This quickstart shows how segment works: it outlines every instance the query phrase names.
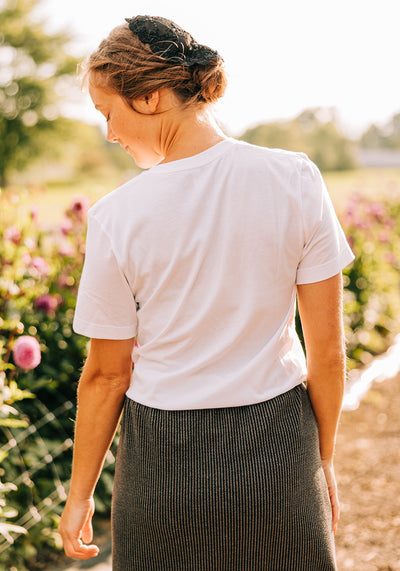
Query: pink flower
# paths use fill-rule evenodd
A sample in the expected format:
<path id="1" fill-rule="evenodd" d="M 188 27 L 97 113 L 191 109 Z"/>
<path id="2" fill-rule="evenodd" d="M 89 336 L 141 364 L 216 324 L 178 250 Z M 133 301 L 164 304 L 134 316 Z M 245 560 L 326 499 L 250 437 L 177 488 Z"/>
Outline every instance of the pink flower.
<path id="1" fill-rule="evenodd" d="M 32 257 L 31 266 L 36 269 L 39 274 L 44 277 L 48 276 L 50 272 L 50 267 L 48 263 L 42 257 L 38 256 L 37 256 L 33 258 Z"/>
<path id="2" fill-rule="evenodd" d="M 367 203 L 365 209 L 367 213 L 368 214 L 374 217 L 379 220 L 385 216 L 386 214 L 386 209 L 384 205 L 380 203 L 374 202 L 369 202 L 371 203 Z"/>
<path id="3" fill-rule="evenodd" d="M 76 252 L 71 243 L 65 240 L 64 241 L 60 243 L 58 252 L 59 256 L 66 257 L 74 257 L 74 256 Z"/>
<path id="4" fill-rule="evenodd" d="M 84 195 L 78 195 L 73 198 L 69 208 L 66 213 L 70 218 L 74 218 L 82 222 L 86 220 L 87 212 L 90 207 L 90 202 L 88 198 Z"/>
<path id="5" fill-rule="evenodd" d="M 371 227 L 372 226 L 370 221 L 365 219 L 361 219 L 361 218 L 357 220 L 354 223 L 355 228 L 362 230 L 369 230 Z"/>
<path id="6" fill-rule="evenodd" d="M 21 231 L 18 227 L 14 226 L 12 226 L 7 228 L 4 232 L 4 238 L 12 242 L 16 245 L 20 243 L 22 235 Z"/>
<path id="7" fill-rule="evenodd" d="M 73 225 L 70 219 L 69 218 L 65 218 L 62 222 L 60 228 L 62 233 L 65 235 L 69 234 L 72 230 L 73 229 Z"/>
<path id="8" fill-rule="evenodd" d="M 47 314 L 54 312 L 62 302 L 61 296 L 57 295 L 43 294 L 39 296 L 34 300 L 34 307 L 39 310 Z"/>
<path id="9" fill-rule="evenodd" d="M 30 370 L 38 366 L 41 361 L 41 355 L 40 346 L 37 340 L 33 337 L 24 335 L 18 338 L 15 343 L 13 349 L 13 356 L 15 364 L 19 367 L 25 370 Z"/>

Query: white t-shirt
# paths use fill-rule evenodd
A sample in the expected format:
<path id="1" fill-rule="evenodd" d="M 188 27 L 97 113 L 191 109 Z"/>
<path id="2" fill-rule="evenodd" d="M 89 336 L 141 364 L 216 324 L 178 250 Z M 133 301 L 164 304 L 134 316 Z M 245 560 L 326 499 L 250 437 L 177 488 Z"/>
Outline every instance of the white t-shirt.
<path id="1" fill-rule="evenodd" d="M 74 330 L 89 337 L 107 339 L 127 339 L 137 336 L 138 345 L 133 352 L 134 370 L 127 396 L 145 405 L 162 409 L 187 409 L 235 406 L 257 403 L 274 397 L 301 383 L 306 375 L 305 358 L 295 328 L 296 284 L 322 281 L 338 273 L 354 258 L 340 226 L 318 169 L 304 154 L 261 148 L 229 138 L 197 155 L 153 167 L 101 199 L 89 211 L 86 258 L 80 285 L 74 322 Z"/>

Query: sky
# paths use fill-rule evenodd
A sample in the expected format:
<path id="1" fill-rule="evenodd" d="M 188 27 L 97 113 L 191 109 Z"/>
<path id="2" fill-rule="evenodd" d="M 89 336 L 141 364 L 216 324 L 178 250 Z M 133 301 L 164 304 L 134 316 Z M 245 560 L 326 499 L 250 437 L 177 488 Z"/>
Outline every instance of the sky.
<path id="1" fill-rule="evenodd" d="M 394 113 L 400 112 L 400 76 L 398 64 L 400 49 L 400 36 L 398 26 L 400 15 L 400 0 L 238 0 L 203 0 L 196 2 L 189 0 L 99 0 L 92 2 L 81 0 L 42 0 L 39 10 L 50 32 L 66 28 L 74 37 L 71 48 L 75 54 L 85 56 L 92 52 L 113 27 L 124 22 L 124 18 L 140 14 L 159 15 L 173 20 L 192 34 L 197 41 L 216 49 L 224 59 L 229 82 L 225 97 L 217 104 L 216 114 L 231 136 L 239 135 L 247 128 L 263 122 L 291 119 L 306 108 L 324 107 L 337 109 L 339 123 L 348 135 L 357 137 L 372 123 L 385 124 Z M 90 121 L 102 121 L 97 111 L 92 109 L 87 94 L 82 94 L 68 108 L 68 113 Z"/>

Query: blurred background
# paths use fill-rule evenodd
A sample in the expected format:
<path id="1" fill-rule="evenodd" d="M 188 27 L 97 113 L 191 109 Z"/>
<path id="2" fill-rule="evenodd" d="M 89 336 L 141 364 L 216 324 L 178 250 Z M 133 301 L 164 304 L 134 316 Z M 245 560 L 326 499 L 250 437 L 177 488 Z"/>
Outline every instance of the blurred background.
<path id="1" fill-rule="evenodd" d="M 163 15 L 190 31 L 197 41 L 217 49 L 225 60 L 229 83 L 226 95 L 215 108 L 216 117 L 227 134 L 258 145 L 306 152 L 322 171 L 336 210 L 357 260 L 344 273 L 345 318 L 350 382 L 397 342 L 400 326 L 400 77 L 397 71 L 399 45 L 397 0 L 338 0 L 334 2 L 282 0 L 278 2 L 249 0 L 245 3 L 204 0 L 197 5 L 183 0 L 125 1 L 86 3 L 76 0 L 0 0 L 0 497 L 0 569 L 15 571 L 58 568 L 61 547 L 56 525 L 68 490 L 76 385 L 87 350 L 87 340 L 72 333 L 72 318 L 84 253 L 87 209 L 100 197 L 140 172 L 133 160 L 119 146 L 106 142 L 104 118 L 91 104 L 88 94 L 80 88 L 76 67 L 116 25 L 137 14 Z M 389 529 L 399 532 L 400 519 L 383 513 L 370 536 L 381 540 L 380 549 L 364 548 L 366 561 L 358 566 L 343 535 L 343 569 L 396 569 L 397 549 Z M 108 524 L 115 447 L 111 449 L 96 499 L 100 530 Z M 376 424 L 371 416 L 343 425 L 349 432 L 377 424 L 394 439 L 390 414 L 380 409 L 387 400 L 375 392 Z M 400 498 L 400 486 L 393 489 L 392 466 L 386 457 L 388 478 L 381 491 Z M 347 526 L 355 538 L 361 533 L 353 520 Z"/>
<path id="2" fill-rule="evenodd" d="M 227 134 L 256 143 L 306 151 L 326 171 L 350 170 L 359 167 L 398 167 L 400 163 L 400 76 L 394 72 L 399 44 L 397 29 L 397 3 L 393 0 L 383 0 L 377 9 L 376 2 L 355 0 L 330 3 L 308 0 L 301 4 L 292 0 L 284 0 L 278 3 L 250 1 L 245 4 L 204 1 L 197 8 L 182 0 L 167 2 L 162 0 L 129 2 L 125 0 L 113 2 L 112 9 L 102 1 L 95 6 L 75 0 L 24 0 L 1 0 L 0 65 L 1 105 L 0 182 L 28 184 L 82 183 L 82 178 L 92 178 L 93 185 L 101 180 L 108 191 L 121 171 L 135 171 L 133 161 L 119 149 L 104 142 L 104 118 L 92 106 L 87 93 L 81 91 L 76 72 L 77 64 L 94 49 L 112 27 L 123 22 L 125 17 L 139 13 L 161 14 L 176 21 L 191 32 L 197 40 L 219 50 L 225 61 L 229 82 L 226 95 L 216 107 L 216 115 Z"/>

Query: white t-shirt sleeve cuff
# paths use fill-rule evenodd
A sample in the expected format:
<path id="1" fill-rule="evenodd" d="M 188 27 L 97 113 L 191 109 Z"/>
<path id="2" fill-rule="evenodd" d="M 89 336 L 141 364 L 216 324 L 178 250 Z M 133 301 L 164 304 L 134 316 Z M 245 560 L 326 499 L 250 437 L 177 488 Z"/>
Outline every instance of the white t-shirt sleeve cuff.
<path id="1" fill-rule="evenodd" d="M 328 279 L 339 273 L 348 265 L 353 261 L 355 257 L 350 248 L 347 246 L 333 259 L 320 265 L 307 268 L 298 269 L 296 283 L 301 284 L 314 283 Z"/>
<path id="2" fill-rule="evenodd" d="M 135 326 L 121 326 L 101 325 L 87 322 L 80 318 L 75 317 L 73 323 L 73 328 L 76 333 L 92 338 L 103 339 L 118 340 L 129 339 L 135 337 L 137 333 Z"/>

